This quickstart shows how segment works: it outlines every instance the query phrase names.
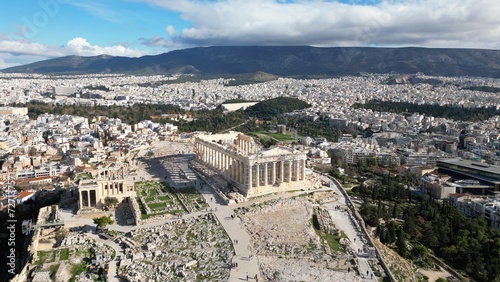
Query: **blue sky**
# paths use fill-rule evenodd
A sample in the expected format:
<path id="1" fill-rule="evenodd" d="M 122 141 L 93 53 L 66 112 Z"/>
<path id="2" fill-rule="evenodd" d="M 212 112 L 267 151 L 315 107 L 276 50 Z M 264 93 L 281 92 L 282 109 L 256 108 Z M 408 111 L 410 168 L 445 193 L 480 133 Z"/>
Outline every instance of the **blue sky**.
<path id="1" fill-rule="evenodd" d="M 17 0 L 13 1 L 0 1 L 0 69 L 6 67 L 67 55 L 78 55 L 89 56 L 103 54 L 134 57 L 161 53 L 176 49 L 200 46 L 229 45 L 301 45 L 324 46 L 384 46 L 395 47 L 410 46 L 500 49 L 500 2 L 496 0 Z"/>

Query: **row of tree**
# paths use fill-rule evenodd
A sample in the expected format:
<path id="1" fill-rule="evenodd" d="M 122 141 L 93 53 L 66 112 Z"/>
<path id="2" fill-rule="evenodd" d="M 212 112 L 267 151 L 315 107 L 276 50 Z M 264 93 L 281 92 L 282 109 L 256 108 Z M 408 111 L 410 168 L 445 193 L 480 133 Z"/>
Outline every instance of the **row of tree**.
<path id="1" fill-rule="evenodd" d="M 379 100 L 370 100 L 364 104 L 359 103 L 353 104 L 353 108 L 362 108 L 369 109 L 380 112 L 403 113 L 418 113 L 436 117 L 446 118 L 455 120 L 472 121 L 479 121 L 486 120 L 500 114 L 496 107 L 467 108 L 462 106 L 461 107 L 450 105 L 420 104 L 405 102 L 381 101 Z"/>
<path id="2" fill-rule="evenodd" d="M 194 117 L 192 121 L 183 120 L 175 121 L 167 118 L 155 120 L 159 122 L 171 122 L 177 125 L 181 132 L 203 131 L 218 132 L 232 128 L 244 132 L 274 129 L 276 124 L 284 124 L 289 128 L 295 128 L 300 135 L 315 137 L 323 137 L 330 141 L 336 141 L 339 136 L 344 133 L 357 134 L 356 128 L 352 127 L 343 130 L 336 128 L 331 128 L 328 124 L 328 119 L 324 118 L 314 121 L 296 116 L 286 116 L 282 114 L 306 108 L 310 105 L 296 98 L 279 97 L 264 101 L 246 109 L 233 112 L 224 112 L 221 107 L 211 110 L 184 110 L 177 106 L 166 104 L 136 104 L 129 106 L 90 106 L 64 105 L 36 102 L 30 102 L 26 104 L 18 104 L 13 106 L 28 107 L 28 116 L 33 119 L 45 113 L 51 113 L 57 115 L 72 115 L 81 116 L 91 119 L 98 116 L 105 116 L 113 118 L 118 118 L 124 123 L 132 124 L 151 119 L 151 116 L 159 116 L 163 114 L 188 114 Z M 257 123 L 257 119 L 265 119 L 266 123 Z"/>
<path id="3" fill-rule="evenodd" d="M 483 218 L 467 218 L 448 201 L 437 202 L 426 196 L 419 196 L 417 200 L 412 201 L 411 194 L 401 190 L 400 194 L 391 201 L 389 199 L 394 192 L 399 190 L 392 190 L 382 186 L 378 193 L 375 187 L 363 188 L 359 191 L 363 196 L 364 201 L 359 211 L 368 225 L 377 227 L 377 233 L 381 242 L 396 249 L 401 256 L 411 259 L 420 264 L 428 265 L 430 260 L 428 256 L 430 249 L 449 264 L 457 269 L 461 270 L 476 281 L 500 281 L 500 232 L 492 229 Z M 403 202 L 397 200 L 406 198 Z"/>

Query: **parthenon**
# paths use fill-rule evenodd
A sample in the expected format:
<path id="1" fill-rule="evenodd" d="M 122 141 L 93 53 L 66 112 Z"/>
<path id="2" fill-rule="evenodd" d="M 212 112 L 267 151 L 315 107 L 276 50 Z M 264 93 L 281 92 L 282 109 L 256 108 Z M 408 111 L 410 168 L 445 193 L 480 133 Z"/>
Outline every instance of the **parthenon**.
<path id="1" fill-rule="evenodd" d="M 200 135 L 195 138 L 195 151 L 197 161 L 215 170 L 226 180 L 239 190 L 240 193 L 247 197 L 257 196 L 269 193 L 291 190 L 297 190 L 303 188 L 305 179 L 305 168 L 306 154 L 300 151 L 278 146 L 268 149 L 264 149 L 254 142 L 252 137 L 243 134 L 238 132 L 232 132 L 224 134 Z"/>

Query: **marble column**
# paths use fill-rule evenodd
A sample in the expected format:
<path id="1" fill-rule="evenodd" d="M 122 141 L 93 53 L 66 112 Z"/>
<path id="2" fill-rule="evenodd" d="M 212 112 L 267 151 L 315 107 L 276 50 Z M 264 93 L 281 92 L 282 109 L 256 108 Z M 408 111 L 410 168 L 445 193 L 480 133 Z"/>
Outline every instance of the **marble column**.
<path id="1" fill-rule="evenodd" d="M 203 161 L 206 163 L 208 163 L 208 150 L 206 146 L 204 146 L 203 150 L 204 156 Z"/>
<path id="2" fill-rule="evenodd" d="M 214 148 L 214 150 L 216 157 L 216 166 L 217 170 L 220 170 L 220 153 L 216 150 Z"/>
<path id="3" fill-rule="evenodd" d="M 219 169 L 222 171 L 224 171 L 225 167 L 224 162 L 225 164 L 225 154 L 224 154 L 221 152 L 219 152 L 220 160 L 219 165 Z"/>
<path id="4" fill-rule="evenodd" d="M 219 154 L 220 156 L 220 166 L 219 164 L 220 169 L 224 175 L 225 173 L 225 154 L 224 154 L 220 152 Z"/>
<path id="5" fill-rule="evenodd" d="M 216 157 L 215 152 L 212 148 L 210 149 L 211 153 L 211 160 L 210 165 L 215 168 Z"/>
<path id="6" fill-rule="evenodd" d="M 91 204 L 90 191 L 86 191 L 87 193 L 87 207 L 91 207 Z"/>
<path id="7" fill-rule="evenodd" d="M 79 205 L 79 209 L 82 209 L 83 205 L 83 198 L 82 191 L 79 191 L 79 200 L 80 198 Z"/>
<path id="8" fill-rule="evenodd" d="M 264 179 L 263 185 L 266 186 L 268 185 L 268 163 L 266 163 L 268 162 L 264 163 L 264 170 L 263 181 Z"/>
<path id="9" fill-rule="evenodd" d="M 205 152 L 206 158 L 205 160 L 208 165 L 210 162 L 210 149 L 207 145 L 205 148 Z"/>
<path id="10" fill-rule="evenodd" d="M 228 175 L 228 158 L 226 157 L 228 157 L 223 151 L 222 155 L 223 153 L 223 163 L 222 167 L 223 166 L 222 168 L 225 172 L 226 170 L 226 175 Z"/>
<path id="11" fill-rule="evenodd" d="M 226 172 L 226 175 L 230 177 L 231 174 L 230 159 L 228 155 L 225 155 L 225 168 L 224 168 Z"/>
<path id="12" fill-rule="evenodd" d="M 292 161 L 288 161 L 288 173 L 287 182 L 291 182 L 292 180 Z"/>
<path id="13" fill-rule="evenodd" d="M 219 167 L 221 171 L 224 171 L 225 169 L 225 154 L 221 152 L 219 152 L 220 158 L 220 162 Z"/>
<path id="14" fill-rule="evenodd" d="M 260 174 L 259 169 L 260 171 L 260 165 L 258 164 L 255 165 L 256 171 L 256 177 L 255 177 L 256 179 L 255 184 L 256 182 L 256 187 L 259 187 L 260 185 Z"/>
<path id="15" fill-rule="evenodd" d="M 301 165 L 300 169 L 301 175 L 300 180 L 305 180 L 306 178 L 306 160 L 301 160 Z"/>
<path id="16" fill-rule="evenodd" d="M 218 158 L 217 151 L 214 149 L 212 149 L 213 159 L 213 164 L 214 168 L 216 168 L 217 170 L 218 166 L 217 168 Z"/>
<path id="17" fill-rule="evenodd" d="M 271 183 L 269 184 L 274 185 L 276 182 L 276 162 L 272 162 L 271 180 Z"/>
<path id="18" fill-rule="evenodd" d="M 299 181 L 300 179 L 300 160 L 295 160 L 294 162 L 294 166 L 295 174 L 296 174 L 294 179 L 296 180 L 294 181 Z"/>
<path id="19" fill-rule="evenodd" d="M 248 172 L 248 183 L 247 183 L 250 189 L 251 188 L 253 187 L 253 169 L 252 164 L 248 164 L 247 168 Z"/>
<path id="20" fill-rule="evenodd" d="M 280 183 L 283 183 L 284 181 L 284 177 L 285 173 L 284 168 L 284 161 L 280 161 Z"/>

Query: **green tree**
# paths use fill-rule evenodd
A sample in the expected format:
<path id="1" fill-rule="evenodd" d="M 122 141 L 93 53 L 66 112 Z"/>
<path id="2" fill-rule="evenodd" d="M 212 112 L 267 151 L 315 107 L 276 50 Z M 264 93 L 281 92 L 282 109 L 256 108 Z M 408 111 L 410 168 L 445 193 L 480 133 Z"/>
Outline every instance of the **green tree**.
<path id="1" fill-rule="evenodd" d="M 117 198 L 115 197 L 111 197 L 107 196 L 104 200 L 104 202 L 105 206 L 109 208 L 109 207 L 113 207 L 117 205 L 119 202 Z"/>
<path id="2" fill-rule="evenodd" d="M 114 220 L 109 216 L 101 216 L 103 217 L 95 218 L 93 220 L 94 224 L 96 224 L 99 229 L 104 229 L 106 226 L 114 223 Z"/>
<path id="3" fill-rule="evenodd" d="M 407 237 L 407 235 L 402 228 L 399 228 L 398 233 L 396 244 L 398 254 L 405 258 L 408 257 Z"/>

